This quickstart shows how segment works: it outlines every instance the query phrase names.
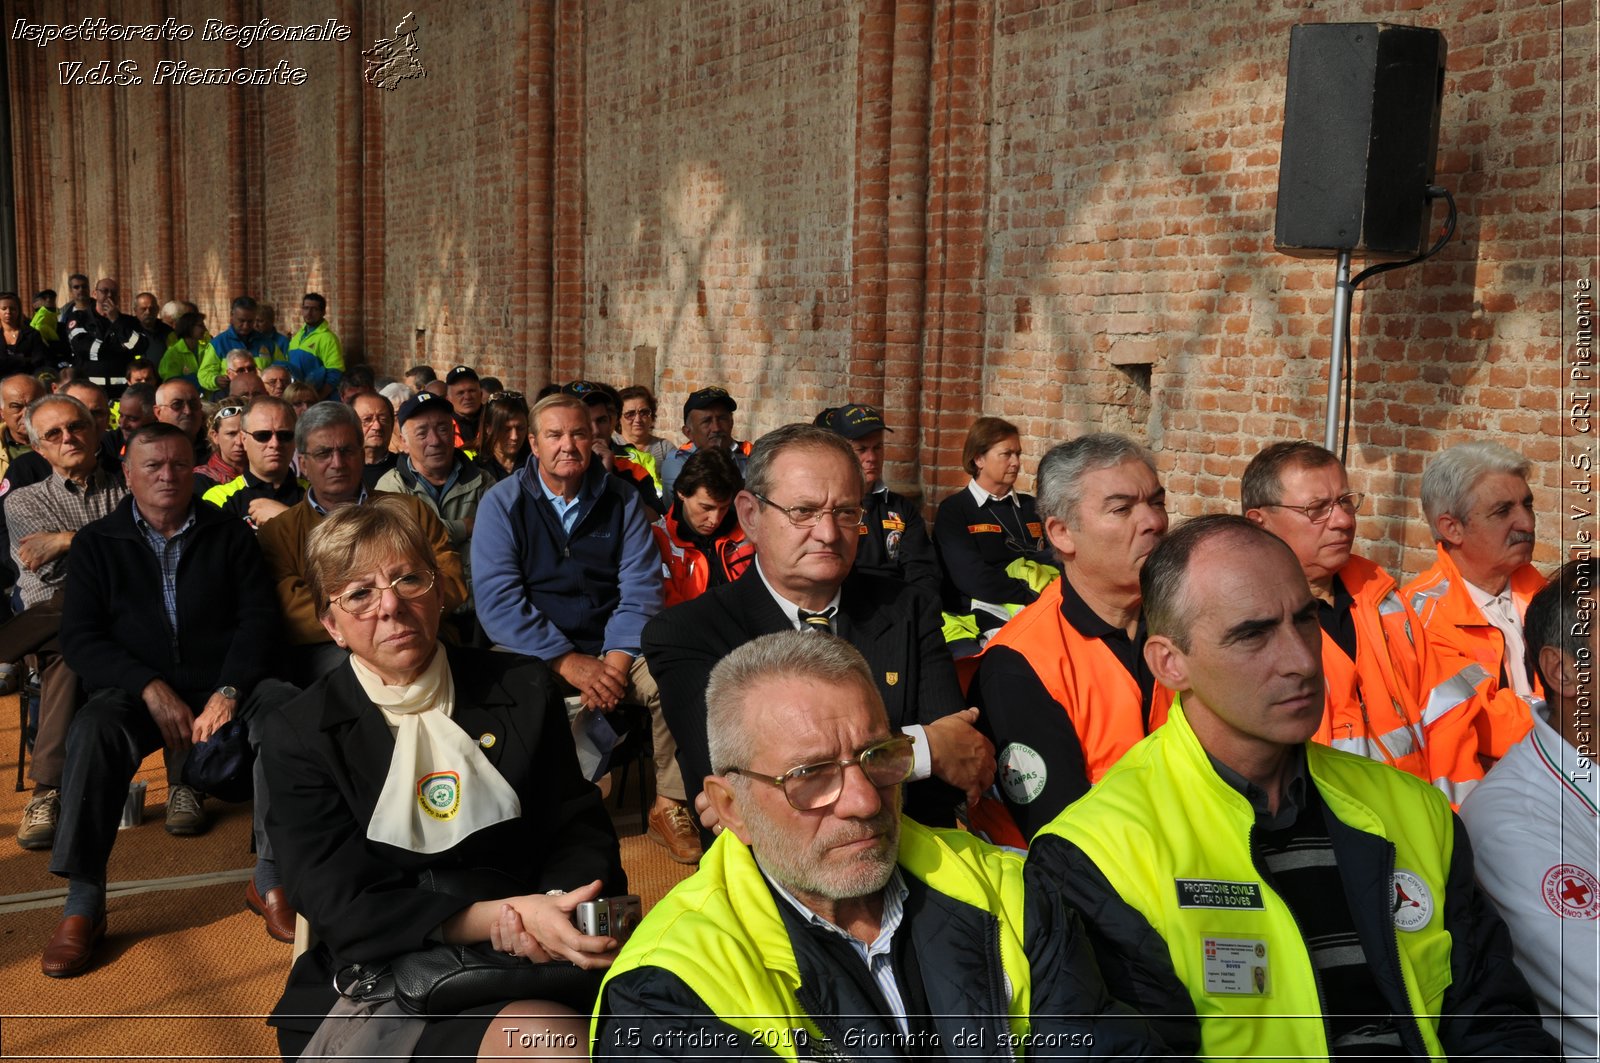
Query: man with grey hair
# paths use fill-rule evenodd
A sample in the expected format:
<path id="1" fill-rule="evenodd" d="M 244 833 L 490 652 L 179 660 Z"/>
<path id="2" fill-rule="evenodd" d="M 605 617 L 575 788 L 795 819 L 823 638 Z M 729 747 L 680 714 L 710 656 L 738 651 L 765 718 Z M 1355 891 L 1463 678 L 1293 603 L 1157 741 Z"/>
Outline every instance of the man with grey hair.
<path id="1" fill-rule="evenodd" d="M 311 531 L 331 512 L 345 505 L 362 504 L 369 496 L 362 483 L 363 454 L 361 422 L 352 408 L 331 401 L 312 404 L 295 424 L 295 444 L 307 486 L 304 498 L 262 526 L 257 538 L 278 594 L 291 654 L 292 673 L 303 687 L 344 662 L 349 654 L 336 646 L 319 620 L 307 578 L 306 547 Z M 460 559 L 442 522 L 423 499 L 404 495 L 417 521 L 434 548 L 442 603 L 447 613 L 458 607 L 468 598 Z"/>
<path id="2" fill-rule="evenodd" d="M 69 552 L 79 529 L 113 511 L 127 493 L 120 480 L 99 466 L 99 430 L 90 411 L 80 400 L 64 394 L 37 398 L 27 409 L 24 420 L 36 453 L 50 464 L 49 477 L 7 493 L 4 512 L 10 535 L 11 558 L 19 573 L 18 594 L 33 623 L 44 624 L 46 610 L 58 617 Z M 67 667 L 53 638 L 34 651 L 41 678 L 39 722 L 29 771 L 36 787 L 24 810 L 16 836 L 23 849 L 43 849 L 52 846 L 58 814 L 67 730 L 78 700 L 78 678 Z"/>
<path id="3" fill-rule="evenodd" d="M 864 513 L 864 480 L 850 444 L 829 429 L 792 423 L 762 437 L 752 449 L 744 489 L 734 498 L 741 525 L 757 556 L 740 578 L 662 612 L 645 626 L 641 646 L 659 686 L 665 717 L 676 741 L 685 787 L 692 801 L 702 781 L 713 769 L 706 740 L 706 683 L 714 666 L 736 648 L 760 636 L 792 629 L 835 635 L 854 646 L 866 657 L 893 726 L 914 738 L 916 763 L 907 797 L 907 814 L 926 823 L 948 826 L 963 792 L 972 797 L 989 785 L 994 771 L 993 749 L 973 725 L 978 711 L 965 707 L 934 602 L 926 592 L 889 577 L 852 569 Z"/>
<path id="4" fill-rule="evenodd" d="M 1211 1059 L 1298 1058 L 1554 1058 L 1556 1043 L 1540 1026 L 1527 984 L 1510 961 L 1511 943 L 1504 925 L 1475 885 L 1471 845 L 1443 795 L 1413 776 L 1309 740 L 1324 717 L 1318 608 L 1296 557 L 1284 542 L 1242 516 L 1217 514 L 1189 520 L 1164 539 L 1144 564 L 1141 579 L 1149 631 L 1143 653 L 1157 681 L 1177 693 L 1166 722 L 1034 838 L 1025 869 L 1029 888 L 1088 922 L 1097 960 L 1112 994 L 1157 1025 L 1177 1053 Z"/>
<path id="5" fill-rule="evenodd" d="M 1112 1007 L 1075 918 L 1062 908 L 1034 907 L 1021 890 L 1021 859 L 956 830 L 932 830 L 901 816 L 901 785 L 913 772 L 911 740 L 890 728 L 874 669 L 844 640 L 793 630 L 763 636 L 734 649 L 711 671 L 707 691 L 707 742 L 715 771 L 706 781 L 706 794 L 723 829 L 693 875 L 653 908 L 618 955 L 602 988 L 591 1047 L 595 1059 L 782 1056 L 921 1058 L 991 1055 L 995 1046 L 1050 1042 L 1060 1051 L 1091 1043 L 1100 1054 L 1129 1057 L 1156 1050 L 1138 1016 L 1105 1014 Z"/>
<path id="6" fill-rule="evenodd" d="M 1422 506 L 1437 544 L 1437 561 L 1401 591 L 1424 625 L 1432 666 L 1442 682 L 1426 708 L 1424 723 L 1433 775 L 1454 780 L 1459 802 L 1493 762 L 1503 756 L 1533 726 L 1530 704 L 1540 693 L 1526 665 L 1522 625 L 1529 601 L 1547 582 L 1530 563 L 1534 545 L 1535 515 L 1528 460 L 1498 443 L 1474 442 L 1452 447 L 1433 458 L 1424 470 L 1421 487 Z"/>
<path id="7" fill-rule="evenodd" d="M 1037 504 L 1046 535 L 1062 565 L 1062 575 L 994 635 L 982 656 L 972 691 L 999 748 L 999 790 L 1010 819 L 987 798 L 973 822 L 994 840 L 1020 846 L 1102 776 L 1133 745 L 1162 720 L 1171 694 L 1156 683 L 1143 659 L 1145 630 L 1139 581 L 1142 565 L 1168 528 L 1164 494 L 1150 452 L 1120 434 L 1096 433 L 1053 447 L 1039 463 Z"/>
<path id="8" fill-rule="evenodd" d="M 206 434 L 206 419 L 198 388 L 187 379 L 175 378 L 164 381 L 156 390 L 156 399 L 153 409 L 157 421 L 176 425 L 188 436 L 195 447 L 198 465 L 203 465 L 210 459 L 211 449 Z"/>

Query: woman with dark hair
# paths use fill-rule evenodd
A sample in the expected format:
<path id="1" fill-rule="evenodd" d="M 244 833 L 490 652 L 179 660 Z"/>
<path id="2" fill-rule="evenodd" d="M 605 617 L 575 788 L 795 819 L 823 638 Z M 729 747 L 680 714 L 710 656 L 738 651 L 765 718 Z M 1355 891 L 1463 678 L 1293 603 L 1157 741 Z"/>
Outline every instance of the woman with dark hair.
<path id="1" fill-rule="evenodd" d="M 632 385 L 621 390 L 617 395 L 620 401 L 619 434 L 621 441 L 620 449 L 649 474 L 658 493 L 663 489 L 659 472 L 659 463 L 677 447 L 670 440 L 654 435 L 657 412 L 657 400 L 649 388 L 641 385 Z"/>
<path id="2" fill-rule="evenodd" d="M 480 445 L 474 463 L 488 474 L 492 483 L 496 483 L 522 468 L 527 461 L 531 452 L 529 437 L 529 408 L 521 392 L 501 392 L 494 393 L 484 405 L 480 433 Z"/>
<path id="3" fill-rule="evenodd" d="M 1020 433 L 1015 425 L 996 417 L 981 417 L 971 426 L 963 450 L 963 465 L 972 478 L 966 487 L 940 502 L 934 526 L 934 537 L 945 571 L 945 607 L 951 614 L 972 614 L 981 632 L 1003 625 L 1017 609 L 1034 601 L 1039 595 L 1024 579 L 1007 571 L 1018 560 L 1053 563 L 1033 497 L 1013 489 L 1021 470 Z"/>
<path id="4" fill-rule="evenodd" d="M 307 920 L 317 943 L 296 961 L 272 1018 L 284 1058 L 479 1058 L 505 1054 L 507 1021 L 549 1052 L 583 1044 L 600 979 L 621 945 L 611 936 L 582 934 L 572 922 L 577 904 L 626 893 L 618 842 L 598 791 L 580 770 L 561 697 L 547 665 L 531 658 L 444 646 L 437 639 L 442 607 L 433 551 L 404 498 L 382 495 L 331 513 L 312 533 L 307 544 L 307 581 L 322 624 L 350 657 L 267 721 L 261 754 L 272 801 L 267 826 L 292 904 Z M 452 1014 L 417 1014 L 379 990 L 385 976 L 446 951 L 444 945 L 520 960 Z M 498 991 L 508 978 L 523 988 Z"/>
<path id="5" fill-rule="evenodd" d="M 199 388 L 198 369 L 210 339 L 203 314 L 192 311 L 179 316 L 175 324 L 173 341 L 161 357 L 158 369 L 160 377 L 164 381 L 180 378 L 187 380 Z"/>
<path id="6" fill-rule="evenodd" d="M 13 291 L 0 292 L 0 346 L 0 378 L 19 371 L 35 374 L 50 368 L 51 363 L 44 339 L 27 321 L 19 295 Z"/>

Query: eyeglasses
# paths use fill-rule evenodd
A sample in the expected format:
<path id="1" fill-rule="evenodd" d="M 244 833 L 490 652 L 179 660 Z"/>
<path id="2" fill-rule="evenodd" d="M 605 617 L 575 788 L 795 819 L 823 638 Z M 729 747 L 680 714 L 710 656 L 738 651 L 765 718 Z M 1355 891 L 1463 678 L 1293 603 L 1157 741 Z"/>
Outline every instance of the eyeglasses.
<path id="1" fill-rule="evenodd" d="M 1262 508 L 1283 508 L 1300 512 L 1313 524 L 1323 524 L 1331 517 L 1333 509 L 1336 505 L 1347 514 L 1354 516 L 1359 509 L 1364 498 L 1364 493 L 1353 492 L 1344 494 L 1335 499 L 1324 499 L 1304 505 L 1293 505 L 1278 503 L 1265 503 Z"/>
<path id="2" fill-rule="evenodd" d="M 330 603 L 336 603 L 352 617 L 362 618 L 372 614 L 379 607 L 383 591 L 392 591 L 399 600 L 413 600 L 421 597 L 434 587 L 436 576 L 432 570 L 408 573 L 398 576 L 387 586 L 362 586 L 330 598 Z"/>
<path id="3" fill-rule="evenodd" d="M 53 445 L 59 443 L 68 435 L 76 437 L 86 434 L 91 429 L 91 423 L 81 420 L 75 420 L 41 433 L 40 439 Z"/>
<path id="4" fill-rule="evenodd" d="M 164 403 L 158 403 L 157 408 L 163 407 L 176 410 L 193 409 L 201 409 L 201 402 L 198 400 L 184 399 L 177 399 Z"/>
<path id="5" fill-rule="evenodd" d="M 869 782 L 876 787 L 888 787 L 904 782 L 910 777 L 914 764 L 913 739 L 900 735 L 874 742 L 858 750 L 854 757 L 798 766 L 778 776 L 771 776 L 741 768 L 726 768 L 719 774 L 740 775 L 781 788 L 791 806 L 800 811 L 812 811 L 826 807 L 837 801 L 843 789 L 844 768 L 858 765 Z"/>
<path id="6" fill-rule="evenodd" d="M 329 462 L 335 455 L 350 461 L 360 452 L 358 447 L 345 446 L 343 447 L 324 447 L 313 451 L 305 452 L 305 456 L 319 463 Z"/>
<path id="7" fill-rule="evenodd" d="M 753 496 L 760 502 L 782 512 L 793 526 L 803 528 L 815 527 L 826 516 L 831 515 L 838 526 L 843 528 L 858 527 L 864 522 L 865 508 L 861 505 L 837 507 L 830 509 L 806 506 L 784 507 L 761 495 L 752 492 Z"/>
<path id="8" fill-rule="evenodd" d="M 275 438 L 280 444 L 289 444 L 293 442 L 295 435 L 294 430 L 260 430 L 246 433 L 257 443 L 265 444 Z"/>
<path id="9" fill-rule="evenodd" d="M 213 428 L 226 418 L 242 415 L 245 411 L 244 405 L 229 405 L 218 410 L 212 419 Z M 168 404 L 174 406 L 177 404 Z"/>
<path id="10" fill-rule="evenodd" d="M 636 410 L 622 412 L 622 419 L 627 420 L 647 420 L 652 419 L 656 416 L 655 413 L 647 409 L 640 409 Z"/>

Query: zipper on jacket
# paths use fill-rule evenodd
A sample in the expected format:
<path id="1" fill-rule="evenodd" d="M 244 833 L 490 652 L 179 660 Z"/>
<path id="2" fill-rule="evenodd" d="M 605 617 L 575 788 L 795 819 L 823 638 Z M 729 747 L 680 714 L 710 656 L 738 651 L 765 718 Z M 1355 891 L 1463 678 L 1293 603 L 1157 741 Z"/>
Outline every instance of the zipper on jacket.
<path id="1" fill-rule="evenodd" d="M 1007 1045 L 1007 1055 L 1014 1059 L 1018 1057 L 1017 1046 L 1010 1038 L 1009 1000 L 1006 990 L 1010 980 L 1005 970 L 1000 943 L 1000 925 L 998 917 L 991 913 L 985 913 L 985 953 L 989 957 L 991 997 L 989 1014 L 998 1016 L 997 1045 Z"/>
<path id="2" fill-rule="evenodd" d="M 1309 947 L 1305 945 L 1303 928 L 1292 904 L 1276 890 L 1266 869 L 1262 867 L 1257 841 L 1257 827 L 1251 824 L 1248 840 L 1252 863 L 1263 882 L 1263 888 L 1271 891 L 1285 907 L 1301 936 L 1302 945 L 1306 949 L 1308 965 L 1316 992 L 1323 1031 L 1324 1045 L 1331 1057 L 1332 1051 L 1331 1029 L 1327 1015 L 1327 1005 L 1321 980 L 1315 964 L 1311 959 Z M 1307 785 L 1314 785 L 1307 773 Z"/>
<path id="3" fill-rule="evenodd" d="M 1407 1019 L 1417 1038 L 1417 1047 L 1423 1057 L 1428 1056 L 1427 1041 L 1421 1030 L 1416 1001 L 1412 999 L 1410 987 L 1407 983 L 1400 956 L 1399 936 L 1400 930 L 1394 923 L 1393 914 L 1395 857 L 1396 851 L 1393 843 L 1385 843 L 1384 879 L 1389 885 L 1391 910 L 1389 934 L 1385 937 L 1389 955 L 1387 959 L 1398 977 L 1407 1008 Z M 1439 916 L 1443 919 L 1443 907 L 1439 905 Z"/>

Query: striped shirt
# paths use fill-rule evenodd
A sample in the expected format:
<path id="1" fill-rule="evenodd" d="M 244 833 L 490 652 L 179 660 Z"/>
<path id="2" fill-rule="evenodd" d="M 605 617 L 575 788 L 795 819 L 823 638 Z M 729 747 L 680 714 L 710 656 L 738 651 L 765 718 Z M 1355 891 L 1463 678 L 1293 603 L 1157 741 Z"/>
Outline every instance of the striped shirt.
<path id="1" fill-rule="evenodd" d="M 31 571 L 20 561 L 19 546 L 24 537 L 42 532 L 77 531 L 93 521 L 110 514 L 127 494 L 125 487 L 102 469 L 96 468 L 82 486 L 52 470 L 49 478 L 17 489 L 5 498 L 5 514 L 10 536 L 10 554 L 18 572 L 18 588 L 25 608 L 50 599 L 65 584 L 68 553 L 64 553 Z"/>
<path id="2" fill-rule="evenodd" d="M 891 960 L 891 942 L 904 917 L 904 907 L 909 891 L 902 878 L 899 867 L 895 867 L 882 891 L 883 908 L 878 935 L 871 944 L 864 943 L 837 925 L 824 919 L 808 908 L 779 882 L 767 874 L 767 879 L 774 891 L 788 903 L 807 923 L 836 935 L 849 944 L 865 965 L 888 1005 L 892 1016 L 901 1034 L 910 1037 L 906 1008 Z"/>
<path id="3" fill-rule="evenodd" d="M 195 523 L 194 511 L 192 503 L 186 521 L 170 539 L 164 536 L 143 517 L 135 500 L 132 505 L 132 513 L 135 524 L 156 556 L 161 571 L 163 602 L 170 626 L 171 637 L 175 648 L 177 641 L 178 624 L 176 594 L 176 577 L 185 540 Z"/>

